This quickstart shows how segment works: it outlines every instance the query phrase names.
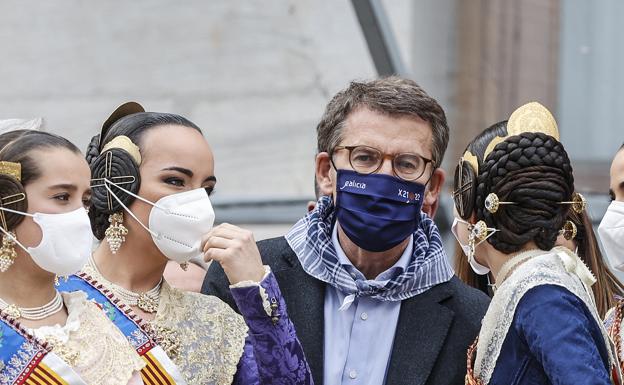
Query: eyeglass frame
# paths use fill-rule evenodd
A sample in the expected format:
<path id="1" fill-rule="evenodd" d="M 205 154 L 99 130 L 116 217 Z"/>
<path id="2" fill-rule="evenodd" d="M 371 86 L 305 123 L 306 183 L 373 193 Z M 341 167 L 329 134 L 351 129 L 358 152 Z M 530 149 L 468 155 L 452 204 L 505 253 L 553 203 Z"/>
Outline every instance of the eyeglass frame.
<path id="1" fill-rule="evenodd" d="M 334 162 L 333 157 L 335 152 L 344 149 L 348 150 L 348 156 L 349 164 L 353 170 L 362 175 L 370 175 L 379 171 L 383 165 L 385 159 L 389 158 L 391 161 L 393 175 L 403 180 L 409 182 L 414 182 L 425 174 L 428 163 L 433 165 L 434 161 L 433 159 L 429 159 L 417 153 L 409 153 L 387 154 L 374 147 L 365 145 L 358 145 L 356 146 L 337 146 L 333 148 L 329 154 L 330 161 L 336 170 L 338 170 Z M 353 150 L 362 147 L 374 150 L 381 154 L 381 160 L 376 169 L 371 172 L 363 173 L 356 170 L 351 161 L 351 155 Z M 419 157 L 424 161 L 424 165 L 422 173 L 413 179 L 405 179 L 397 174 L 394 161 L 397 157 L 403 155 L 409 155 Z M 437 167 L 434 166 L 429 177 L 429 178 L 425 184 L 428 183 Z"/>

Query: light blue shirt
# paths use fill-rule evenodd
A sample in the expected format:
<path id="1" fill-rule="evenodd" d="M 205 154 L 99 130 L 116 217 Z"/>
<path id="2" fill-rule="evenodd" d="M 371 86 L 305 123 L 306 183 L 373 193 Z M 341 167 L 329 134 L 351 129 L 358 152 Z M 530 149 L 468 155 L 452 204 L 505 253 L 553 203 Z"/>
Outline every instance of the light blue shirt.
<path id="1" fill-rule="evenodd" d="M 367 297 L 360 297 L 351 302 L 350 298 L 331 285 L 327 285 L 324 304 L 324 385 L 381 385 L 385 383 L 386 373 L 391 353 L 401 305 L 401 301 L 383 301 Z M 340 262 L 356 281 L 364 281 L 373 286 L 383 286 L 386 282 L 404 271 L 408 265 L 413 251 L 413 243 L 412 238 L 398 261 L 390 268 L 377 276 L 375 280 L 367 280 L 363 274 L 354 267 L 345 254 L 338 241 L 336 222 L 332 235 L 332 242 Z"/>

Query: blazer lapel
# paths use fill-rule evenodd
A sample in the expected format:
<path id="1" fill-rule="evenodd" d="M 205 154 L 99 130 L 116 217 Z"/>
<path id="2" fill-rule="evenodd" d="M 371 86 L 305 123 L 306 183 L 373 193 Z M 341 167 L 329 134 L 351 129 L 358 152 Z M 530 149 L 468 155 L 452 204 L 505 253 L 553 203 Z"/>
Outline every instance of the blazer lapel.
<path id="1" fill-rule="evenodd" d="M 438 303 L 452 295 L 445 285 L 441 284 L 423 293 L 402 302 L 387 375 L 386 383 L 396 385 L 422 385 L 426 383 L 443 345 L 454 317 L 453 311 Z"/>
<path id="2" fill-rule="evenodd" d="M 290 250 L 282 256 L 285 264 L 274 272 L 286 303 L 289 316 L 294 325 L 303 348 L 316 385 L 322 385 L 323 377 L 323 354 L 324 332 L 324 306 L 325 284 L 305 273 L 293 251 Z"/>

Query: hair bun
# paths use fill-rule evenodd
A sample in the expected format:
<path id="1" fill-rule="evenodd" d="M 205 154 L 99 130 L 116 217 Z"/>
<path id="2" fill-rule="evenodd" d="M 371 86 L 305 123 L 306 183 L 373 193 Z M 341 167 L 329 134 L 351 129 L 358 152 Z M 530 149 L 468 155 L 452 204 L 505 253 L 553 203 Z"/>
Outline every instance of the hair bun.
<path id="1" fill-rule="evenodd" d="M 123 208 L 117 200 L 111 196 L 109 202 L 109 192 L 103 183 L 106 176 L 111 182 L 116 183 L 125 189 L 137 194 L 140 184 L 140 178 L 139 167 L 131 156 L 125 150 L 114 148 L 107 151 L 96 158 L 91 166 L 91 170 L 93 181 L 91 203 L 100 212 L 108 215 L 123 210 Z M 131 204 L 135 198 L 117 187 L 113 185 L 109 185 L 110 188 L 123 203 L 127 206 Z"/>
<path id="2" fill-rule="evenodd" d="M 2 199 L 3 203 L 2 206 L 17 211 L 26 212 L 28 205 L 24 189 L 21 183 L 11 176 L 0 174 L 0 199 Z M 13 230 L 24 218 L 24 216 L 19 214 L 3 211 L 4 216 L 7 224 L 7 230 Z M 18 194 L 24 194 L 24 199 L 20 200 L 16 202 L 11 197 Z M 9 202 L 14 201 L 14 203 L 6 204 L 4 202 Z"/>

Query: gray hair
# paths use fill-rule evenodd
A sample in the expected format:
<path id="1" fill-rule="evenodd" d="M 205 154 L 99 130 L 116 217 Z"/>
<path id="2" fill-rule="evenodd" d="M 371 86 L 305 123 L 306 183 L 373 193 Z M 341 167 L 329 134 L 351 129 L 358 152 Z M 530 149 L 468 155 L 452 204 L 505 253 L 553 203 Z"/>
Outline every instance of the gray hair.
<path id="1" fill-rule="evenodd" d="M 337 93 L 328 104 L 324 113 L 317 127 L 318 152 L 326 152 L 330 153 L 337 147 L 341 140 L 345 121 L 350 113 L 360 107 L 365 107 L 374 111 L 392 116 L 414 116 L 427 121 L 431 126 L 433 137 L 432 150 L 434 167 L 439 167 L 447 147 L 449 139 L 449 129 L 444 111 L 435 99 L 431 97 L 414 81 L 396 76 L 382 78 L 363 82 L 355 81 L 351 82 L 347 88 Z"/>

